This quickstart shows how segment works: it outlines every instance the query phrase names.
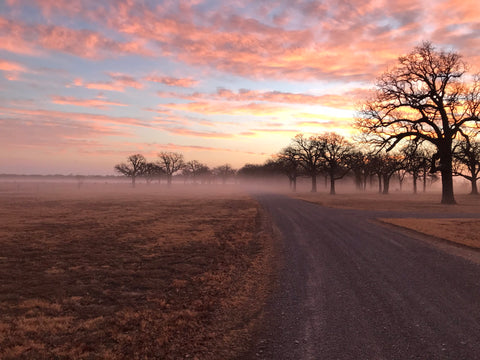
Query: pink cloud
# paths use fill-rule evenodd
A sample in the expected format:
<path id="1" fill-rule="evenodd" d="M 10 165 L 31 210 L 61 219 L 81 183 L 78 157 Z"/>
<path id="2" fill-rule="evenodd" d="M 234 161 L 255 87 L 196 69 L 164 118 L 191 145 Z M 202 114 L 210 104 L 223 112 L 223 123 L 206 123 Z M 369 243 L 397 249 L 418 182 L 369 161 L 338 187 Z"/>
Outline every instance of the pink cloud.
<path id="1" fill-rule="evenodd" d="M 106 100 L 100 98 L 92 99 L 81 99 L 73 97 L 59 96 L 52 96 L 52 102 L 58 104 L 70 105 L 86 107 L 102 108 L 106 108 L 110 106 L 127 106 L 127 104 L 119 103 Z"/>
<path id="2" fill-rule="evenodd" d="M 168 131 L 168 132 L 176 135 L 185 136 L 205 138 L 230 138 L 235 137 L 233 136 L 235 135 L 231 134 L 216 132 L 212 132 L 196 131 L 191 129 L 174 127 L 167 127 L 162 130 Z"/>
<path id="3" fill-rule="evenodd" d="M 170 143 L 165 144 L 158 144 L 157 146 L 161 149 L 165 149 L 175 151 L 173 150 L 180 151 L 206 151 L 219 152 L 242 153 L 256 155 L 265 155 L 265 152 L 259 152 L 247 151 L 235 150 L 228 148 L 211 147 L 207 146 L 189 145 L 182 145 Z"/>
<path id="4" fill-rule="evenodd" d="M 0 134 L 2 144 L 7 145 L 11 148 L 23 148 L 27 147 L 31 149 L 45 148 L 55 150 L 64 149 L 79 146 L 92 146 L 90 145 L 101 146 L 97 139 L 106 136 L 130 136 L 126 132 L 106 126 L 102 126 L 94 123 L 85 123 L 80 121 L 74 120 L 66 122 L 53 119 L 46 119 L 40 120 L 32 117 L 24 118 L 9 117 L 0 119 L 0 124 L 3 130 Z"/>
<path id="5" fill-rule="evenodd" d="M 10 81 L 13 81 L 18 80 L 20 73 L 27 72 L 28 70 L 22 65 L 18 63 L 10 61 L 0 59 L 0 69 L 4 74 L 5 78 Z"/>
<path id="6" fill-rule="evenodd" d="M 222 102 L 192 102 L 180 104 L 174 103 L 166 104 L 162 104 L 162 106 L 172 110 L 193 112 L 208 115 L 240 115 L 263 116 L 278 114 L 287 110 L 289 108 L 272 105 L 260 103 L 236 104 L 235 105 Z"/>
<path id="7" fill-rule="evenodd" d="M 147 127 L 151 127 L 150 124 L 139 119 L 127 117 L 119 117 L 96 114 L 80 113 L 38 109 L 15 108 L 9 107 L 0 107 L 0 114 L 8 118 L 12 117 L 26 120 L 41 119 L 50 119 L 60 121 L 71 121 L 71 120 L 83 122 L 106 123 L 122 125 L 129 125 Z"/>
<path id="8" fill-rule="evenodd" d="M 107 38 L 96 31 L 71 29 L 66 27 L 61 26 L 37 24 L 33 25 L 26 24 L 19 21 L 12 21 L 0 16 L 0 45 L 0 49 L 16 53 L 32 55 L 40 53 L 45 49 L 62 52 L 81 57 L 93 59 L 97 59 L 115 55 L 130 54 L 151 55 L 151 53 L 145 49 L 141 42 L 121 42 Z"/>
<path id="9" fill-rule="evenodd" d="M 190 78 L 179 78 L 164 76 L 150 75 L 146 77 L 145 76 L 145 80 L 152 82 L 156 82 L 164 84 L 169 86 L 184 87 L 191 87 L 199 83 L 195 80 Z"/>
<path id="10" fill-rule="evenodd" d="M 14 72 L 25 72 L 26 70 L 26 68 L 18 63 L 4 60 L 0 59 L 0 69 L 1 71 Z"/>
<path id="11" fill-rule="evenodd" d="M 34 2 L 47 19 L 63 16 L 74 18 L 81 17 L 92 24 L 100 23 L 132 40 L 124 42 L 115 41 L 98 33 L 68 29 L 63 27 L 38 27 L 38 41 L 48 47 L 82 56 L 95 58 L 101 55 L 103 48 L 107 54 L 137 54 L 148 53 L 147 48 L 158 48 L 162 55 L 187 64 L 211 68 L 251 78 L 266 78 L 308 80 L 322 79 L 369 80 L 399 55 L 404 53 L 427 36 L 444 43 L 468 45 L 469 55 L 475 56 L 473 49 L 478 48 L 477 24 L 480 13 L 475 0 L 460 1 L 452 0 L 429 4 L 428 12 L 420 1 L 408 0 L 367 2 L 359 0 L 344 2 L 329 0 L 321 2 L 294 2 L 288 5 L 248 1 L 240 7 L 237 2 L 227 1 L 211 7 L 206 3 L 199 7 L 197 2 L 162 2 L 151 6 L 143 2 L 128 1 L 82 2 L 44 0 Z M 31 6 L 32 1 L 19 0 L 12 3 L 12 7 Z M 25 36 L 17 36 L 18 47 L 24 51 L 33 51 L 29 46 L 21 46 Z M 79 50 L 70 48 L 69 39 L 79 40 Z M 12 36 L 16 33 L 22 35 L 22 31 L 10 31 Z"/>
<path id="12" fill-rule="evenodd" d="M 143 84 L 137 80 L 132 76 L 120 73 L 108 73 L 109 77 L 113 80 L 104 82 L 85 82 L 82 78 L 77 78 L 68 86 L 73 86 L 84 87 L 88 89 L 92 89 L 104 91 L 109 91 L 124 92 L 126 88 L 143 89 Z"/>
<path id="13" fill-rule="evenodd" d="M 370 94 L 370 90 L 363 88 L 359 88 L 351 90 L 338 94 L 316 95 L 298 93 L 294 93 L 278 91 L 261 91 L 242 89 L 236 92 L 223 88 L 219 88 L 216 93 L 201 93 L 197 92 L 190 94 L 183 94 L 172 92 L 157 92 L 157 95 L 164 98 L 179 98 L 189 100 L 203 100 L 207 99 L 212 100 L 243 102 L 254 102 L 258 101 L 265 102 L 312 105 L 317 105 L 345 109 L 354 109 L 357 102 L 363 99 Z"/>

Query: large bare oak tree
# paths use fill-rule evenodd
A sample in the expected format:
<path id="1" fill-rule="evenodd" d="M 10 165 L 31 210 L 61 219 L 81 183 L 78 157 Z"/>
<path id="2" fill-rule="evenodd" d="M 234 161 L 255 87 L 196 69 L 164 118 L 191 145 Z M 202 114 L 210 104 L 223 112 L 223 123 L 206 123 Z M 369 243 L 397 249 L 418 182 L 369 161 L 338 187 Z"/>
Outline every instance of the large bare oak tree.
<path id="1" fill-rule="evenodd" d="M 377 79 L 375 96 L 364 104 L 359 112 L 356 124 L 363 131 L 371 136 L 371 141 L 376 142 L 388 151 L 403 141 L 425 141 L 433 144 L 437 151 L 435 157 L 439 164 L 432 167 L 433 172 L 439 170 L 442 176 L 442 204 L 455 204 L 452 173 L 453 139 L 462 135 L 465 128 L 479 125 L 480 103 L 480 80 L 478 76 L 468 77 L 466 66 L 459 54 L 453 51 L 438 50 L 429 42 L 425 42 L 407 55 L 399 57 L 398 64 Z"/>

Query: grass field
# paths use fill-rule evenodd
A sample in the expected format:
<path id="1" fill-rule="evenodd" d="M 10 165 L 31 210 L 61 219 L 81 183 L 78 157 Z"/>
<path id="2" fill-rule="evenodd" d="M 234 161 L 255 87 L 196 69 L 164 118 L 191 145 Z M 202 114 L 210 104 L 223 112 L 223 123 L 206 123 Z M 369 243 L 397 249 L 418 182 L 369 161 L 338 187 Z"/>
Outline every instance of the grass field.
<path id="1" fill-rule="evenodd" d="M 244 194 L 224 191 L 190 191 L 186 193 L 159 187 L 140 187 L 132 190 L 125 185 L 85 184 L 79 189 L 73 184 L 24 184 L 2 183 L 0 187 L 0 247 L 0 359 L 235 359 L 246 350 L 252 330 L 261 317 L 261 310 L 272 283 L 273 254 L 271 233 L 255 202 Z"/>
<path id="2" fill-rule="evenodd" d="M 480 196 L 474 196 L 467 194 L 456 195 L 457 205 L 440 205 L 441 193 L 419 193 L 415 195 L 407 193 L 397 193 L 386 195 L 375 193 L 339 194 L 334 196 L 323 193 L 304 193 L 294 194 L 295 197 L 327 206 L 350 209 L 379 210 L 424 213 L 438 213 L 445 214 L 454 213 L 459 214 L 480 213 Z M 403 227 L 459 244 L 475 248 L 480 248 L 480 219 L 459 218 L 448 219 L 399 218 L 395 219 L 389 218 L 381 221 Z"/>

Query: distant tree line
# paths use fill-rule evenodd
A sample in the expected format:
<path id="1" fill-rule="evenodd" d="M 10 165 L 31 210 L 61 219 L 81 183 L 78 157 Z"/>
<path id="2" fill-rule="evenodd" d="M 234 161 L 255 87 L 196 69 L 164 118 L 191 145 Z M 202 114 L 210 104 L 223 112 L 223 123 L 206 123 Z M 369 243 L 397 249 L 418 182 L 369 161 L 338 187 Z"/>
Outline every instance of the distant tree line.
<path id="1" fill-rule="evenodd" d="M 216 179 L 221 179 L 222 183 L 226 183 L 229 178 L 235 175 L 236 171 L 228 163 L 211 169 L 206 165 L 196 160 L 185 162 L 183 154 L 176 152 L 159 152 L 157 156 L 157 160 L 150 162 L 141 154 L 134 154 L 127 157 L 127 161 L 114 166 L 115 171 L 130 178 L 132 187 L 135 187 L 136 179 L 141 178 L 145 179 L 147 183 L 157 180 L 166 179 L 167 185 L 171 186 L 174 174 L 181 175 L 184 180 L 188 179 L 195 183 L 210 183 Z"/>

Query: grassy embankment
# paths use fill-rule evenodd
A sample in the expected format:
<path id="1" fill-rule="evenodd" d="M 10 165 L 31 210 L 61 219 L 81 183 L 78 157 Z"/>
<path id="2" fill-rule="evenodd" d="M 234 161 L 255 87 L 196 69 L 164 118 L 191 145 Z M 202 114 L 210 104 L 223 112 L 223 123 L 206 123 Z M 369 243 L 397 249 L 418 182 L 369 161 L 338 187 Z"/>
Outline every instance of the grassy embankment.
<path id="1" fill-rule="evenodd" d="M 155 186 L 131 189 L 124 185 L 85 184 L 78 190 L 75 184 L 0 184 L 0 321 L 0 359 L 66 358 L 95 359 L 196 359 L 234 359 L 247 348 L 252 330 L 261 316 L 261 311 L 272 282 L 272 238 L 254 201 L 244 194 L 214 193 L 179 193 Z"/>
<path id="2" fill-rule="evenodd" d="M 294 194 L 295 197 L 327 206 L 341 208 L 373 210 L 398 211 L 416 213 L 428 213 L 457 214 L 480 213 L 480 197 L 464 194 L 456 195 L 457 205 L 440 205 L 440 193 L 420 193 L 416 195 L 403 193 L 384 195 L 375 193 L 351 194 L 338 194 L 333 196 L 323 193 L 304 193 Z M 457 216 L 453 218 L 436 219 L 432 218 L 386 218 L 378 219 L 383 222 L 403 227 L 446 240 L 475 248 L 480 248 L 480 219 L 463 218 Z"/>

